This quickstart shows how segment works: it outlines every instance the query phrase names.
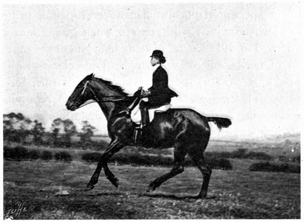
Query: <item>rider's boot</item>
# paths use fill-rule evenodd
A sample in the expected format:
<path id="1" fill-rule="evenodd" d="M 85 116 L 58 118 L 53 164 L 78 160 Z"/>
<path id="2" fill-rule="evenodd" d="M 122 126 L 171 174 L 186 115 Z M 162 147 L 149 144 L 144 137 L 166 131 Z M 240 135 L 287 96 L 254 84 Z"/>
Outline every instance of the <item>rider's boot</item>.
<path id="1" fill-rule="evenodd" d="M 148 125 L 150 121 L 149 118 L 149 109 L 143 105 L 141 105 L 140 109 L 141 113 L 142 121 L 141 119 L 141 124 L 142 128 Z"/>
<path id="2" fill-rule="evenodd" d="M 135 134 L 134 139 L 135 145 L 141 146 L 142 145 L 143 145 L 142 141 L 142 137 L 143 129 L 145 126 L 149 124 L 149 113 L 148 108 L 144 107 L 145 106 L 140 106 L 141 115 L 142 119 L 141 120 L 141 124 L 140 126 L 135 128 Z"/>

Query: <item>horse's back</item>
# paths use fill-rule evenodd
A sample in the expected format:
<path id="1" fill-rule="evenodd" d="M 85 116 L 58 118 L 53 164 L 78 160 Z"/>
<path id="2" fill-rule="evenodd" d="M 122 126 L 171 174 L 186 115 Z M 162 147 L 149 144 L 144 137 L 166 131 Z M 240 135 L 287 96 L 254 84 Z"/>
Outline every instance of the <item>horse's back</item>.
<path id="1" fill-rule="evenodd" d="M 175 122 L 178 120 L 181 120 L 177 122 L 186 121 L 187 121 L 191 123 L 192 125 L 202 127 L 206 129 L 207 131 L 209 128 L 209 126 L 207 118 L 196 111 L 188 108 L 172 108 L 174 109 L 170 109 L 164 112 L 156 112 L 155 115 L 156 121 L 170 121 L 174 123 Z"/>
<path id="2" fill-rule="evenodd" d="M 210 128 L 206 117 L 191 109 L 170 109 L 164 112 L 156 112 L 153 120 L 147 128 L 150 139 L 161 142 L 164 144 L 163 140 L 166 140 L 166 144 L 170 144 L 176 142 L 193 141 L 191 142 L 209 139 L 210 133 Z"/>

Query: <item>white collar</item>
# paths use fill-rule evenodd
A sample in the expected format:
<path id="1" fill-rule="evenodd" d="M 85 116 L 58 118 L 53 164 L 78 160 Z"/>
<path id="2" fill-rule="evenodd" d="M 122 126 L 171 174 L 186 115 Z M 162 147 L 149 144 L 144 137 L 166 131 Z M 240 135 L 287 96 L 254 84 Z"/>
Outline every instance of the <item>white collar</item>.
<path id="1" fill-rule="evenodd" d="M 161 65 L 159 64 L 155 64 L 157 65 L 153 66 L 154 71 Z"/>

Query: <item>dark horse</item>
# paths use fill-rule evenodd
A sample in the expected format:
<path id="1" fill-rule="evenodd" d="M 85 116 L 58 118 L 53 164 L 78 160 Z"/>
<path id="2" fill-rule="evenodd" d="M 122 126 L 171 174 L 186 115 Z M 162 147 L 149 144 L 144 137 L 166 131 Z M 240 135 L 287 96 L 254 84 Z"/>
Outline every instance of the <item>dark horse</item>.
<path id="1" fill-rule="evenodd" d="M 195 111 L 190 109 L 170 109 L 165 112 L 156 113 L 152 122 L 144 128 L 142 135 L 142 144 L 144 147 L 160 149 L 174 147 L 174 164 L 172 170 L 168 173 L 154 180 L 149 186 L 147 191 L 154 190 L 167 180 L 183 172 L 185 155 L 188 154 L 201 172 L 203 176 L 203 183 L 198 198 L 206 198 L 207 191 L 212 170 L 206 163 L 203 154 L 207 146 L 210 136 L 210 128 L 207 122 L 211 121 L 215 123 L 219 128 L 228 127 L 231 123 L 230 119 L 217 117 L 206 117 L 201 115 Z M 139 99 L 136 92 L 133 96 L 128 96 L 121 87 L 114 85 L 110 82 L 96 77 L 92 74 L 85 77 L 77 86 L 69 98 L 66 104 L 67 109 L 73 111 L 93 101 L 97 102 L 101 108 L 108 122 L 108 133 L 111 141 L 98 163 L 97 167 L 90 181 L 87 185 L 87 189 L 93 189 L 98 180 L 102 167 L 107 178 L 114 186 L 118 187 L 118 180 L 110 170 L 107 163 L 114 154 L 127 145 L 133 145 L 134 141 L 134 134 L 136 125 L 127 114 L 121 114 L 121 111 L 134 102 L 139 103 Z"/>

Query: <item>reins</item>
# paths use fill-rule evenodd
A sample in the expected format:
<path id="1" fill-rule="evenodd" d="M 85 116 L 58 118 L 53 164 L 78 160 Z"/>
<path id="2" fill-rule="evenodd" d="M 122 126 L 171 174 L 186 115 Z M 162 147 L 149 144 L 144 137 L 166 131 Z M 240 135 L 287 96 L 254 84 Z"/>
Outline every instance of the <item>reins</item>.
<path id="1" fill-rule="evenodd" d="M 112 99 L 106 100 L 102 100 L 97 97 L 94 91 L 90 86 L 89 88 L 93 95 L 97 103 L 98 102 L 116 102 L 121 101 L 126 99 L 127 98 L 123 98 L 120 96 L 104 96 L 104 98 L 114 98 Z M 82 92 L 82 94 L 84 93 L 86 88 L 87 88 L 87 83 L 88 83 L 87 81 Z"/>

